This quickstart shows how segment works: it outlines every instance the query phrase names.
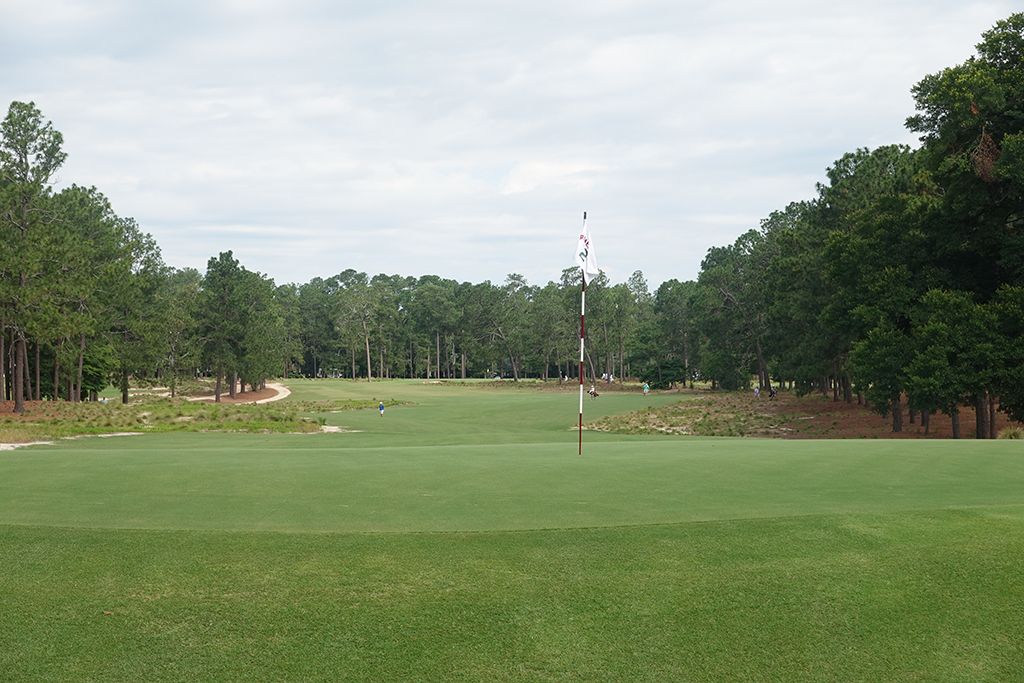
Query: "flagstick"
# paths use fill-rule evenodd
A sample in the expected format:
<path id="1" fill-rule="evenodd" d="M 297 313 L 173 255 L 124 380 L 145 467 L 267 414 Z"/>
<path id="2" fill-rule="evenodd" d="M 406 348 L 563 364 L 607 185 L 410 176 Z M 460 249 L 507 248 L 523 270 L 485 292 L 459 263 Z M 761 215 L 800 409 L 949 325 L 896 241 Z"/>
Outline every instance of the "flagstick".
<path id="1" fill-rule="evenodd" d="M 580 341 L 579 385 L 579 450 L 578 454 L 582 456 L 582 428 L 583 406 L 584 384 L 584 347 L 585 329 L 584 325 L 585 315 L 585 298 L 586 284 L 584 276 L 581 291 Z"/>
<path id="2" fill-rule="evenodd" d="M 584 382 L 584 350 L 585 328 L 585 302 L 586 280 L 586 273 L 582 271 L 581 276 L 582 283 L 581 289 L 580 341 L 579 376 L 579 449 L 578 454 L 582 456 L 582 429 Z M 586 216 L 585 210 L 583 216 L 584 227 L 585 226 Z"/>

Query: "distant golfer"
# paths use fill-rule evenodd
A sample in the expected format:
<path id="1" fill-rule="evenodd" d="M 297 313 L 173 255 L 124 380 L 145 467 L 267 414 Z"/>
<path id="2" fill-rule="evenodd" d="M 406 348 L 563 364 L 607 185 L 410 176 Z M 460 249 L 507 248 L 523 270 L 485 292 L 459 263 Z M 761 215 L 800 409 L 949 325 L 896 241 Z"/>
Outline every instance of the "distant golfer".
<path id="1" fill-rule="evenodd" d="M 645 382 L 642 387 L 643 393 L 645 397 L 649 395 L 650 388 L 649 383 Z"/>
<path id="2" fill-rule="evenodd" d="M 385 409 L 385 407 L 383 401 L 381 401 L 378 406 L 379 413 L 381 417 L 383 417 Z"/>

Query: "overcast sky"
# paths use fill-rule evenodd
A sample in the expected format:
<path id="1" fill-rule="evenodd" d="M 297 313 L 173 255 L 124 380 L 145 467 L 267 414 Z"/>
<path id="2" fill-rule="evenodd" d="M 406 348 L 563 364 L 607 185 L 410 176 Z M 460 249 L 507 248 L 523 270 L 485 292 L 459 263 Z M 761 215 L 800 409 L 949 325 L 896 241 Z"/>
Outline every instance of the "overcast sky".
<path id="1" fill-rule="evenodd" d="M 207 258 L 230 248 L 245 266 L 286 282 L 331 275 L 346 269 L 498 282 L 514 271 L 541 285 L 569 266 L 582 211 L 586 209 L 601 267 L 617 282 L 641 268 L 652 287 L 669 278 L 693 279 L 708 247 L 730 242 L 773 210 L 811 196 L 830 162 L 857 147 L 916 141 L 902 126 L 913 110 L 910 88 L 923 76 L 970 57 L 982 32 L 1018 8 L 1014 2 L 956 0 L 821 2 L 556 0 L 503 2 L 279 2 L 267 0 L 205 0 L 176 2 L 0 0 L 0 107 L 12 100 L 32 100 L 64 135 L 68 157 L 58 183 L 95 185 L 157 240 L 169 265 L 204 268 Z"/>

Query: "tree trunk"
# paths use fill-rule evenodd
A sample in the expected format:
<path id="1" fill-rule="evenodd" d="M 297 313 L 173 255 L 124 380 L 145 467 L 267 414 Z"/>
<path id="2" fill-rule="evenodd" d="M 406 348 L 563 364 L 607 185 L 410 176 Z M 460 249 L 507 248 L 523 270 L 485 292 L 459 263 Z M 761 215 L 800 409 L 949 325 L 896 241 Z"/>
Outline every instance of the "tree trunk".
<path id="1" fill-rule="evenodd" d="M 33 397 L 35 401 L 41 400 L 41 356 L 40 345 L 37 339 L 35 343 L 35 357 L 34 364 L 35 378 L 33 390 Z"/>
<path id="2" fill-rule="evenodd" d="M 466 379 L 466 359 L 465 352 L 461 352 L 461 379 Z"/>
<path id="3" fill-rule="evenodd" d="M 17 413 L 24 413 L 25 409 L 24 377 L 25 371 L 22 359 L 25 341 L 20 332 L 16 333 L 15 348 L 13 392 L 14 396 L 14 406 L 13 411 Z"/>
<path id="4" fill-rule="evenodd" d="M 60 340 L 54 350 L 54 366 L 53 370 L 52 397 L 53 400 L 59 400 L 60 352 L 64 340 Z"/>
<path id="5" fill-rule="evenodd" d="M 440 351 L 439 336 L 439 332 L 436 332 L 436 354 L 435 358 L 437 369 L 436 375 L 439 380 L 441 376 Z"/>
<path id="6" fill-rule="evenodd" d="M 915 424 L 915 419 L 916 411 L 908 406 L 908 423 L 912 425 Z"/>
<path id="7" fill-rule="evenodd" d="M 996 439 L 997 437 L 996 403 L 994 395 L 989 394 L 988 400 L 989 416 L 989 439 Z"/>
<path id="8" fill-rule="evenodd" d="M 367 380 L 372 382 L 372 365 L 370 351 L 368 330 L 365 321 L 363 325 L 367 370 Z"/>
<path id="9" fill-rule="evenodd" d="M 850 377 L 848 372 L 844 372 L 842 375 L 843 392 L 844 400 L 847 404 L 852 404 L 852 389 Z"/>
<path id="10" fill-rule="evenodd" d="M 592 383 L 596 383 L 597 379 L 596 374 L 595 367 L 593 362 L 589 351 L 586 351 L 586 358 L 590 367 L 591 375 L 591 379 Z"/>
<path id="11" fill-rule="evenodd" d="M 929 434 L 930 428 L 930 420 L 931 410 L 926 410 L 922 412 L 921 420 L 924 427 L 924 432 L 926 435 Z"/>
<path id="12" fill-rule="evenodd" d="M 23 402 L 27 402 L 31 400 L 30 373 L 27 361 L 27 347 L 28 343 L 27 338 L 23 347 L 19 345 L 17 349 L 18 358 L 17 359 L 17 364 L 22 370 L 21 375 L 22 379 L 20 383 L 21 393 L 22 391 Z"/>
<path id="13" fill-rule="evenodd" d="M 989 437 L 988 416 L 988 408 L 987 391 L 978 394 L 975 398 L 976 428 L 976 439 L 985 439 Z"/>
<path id="14" fill-rule="evenodd" d="M 903 417 L 901 400 L 901 396 L 896 396 L 890 401 L 890 405 L 892 413 L 892 433 L 898 433 L 902 432 L 903 422 Z"/>
<path id="15" fill-rule="evenodd" d="M 624 348 L 624 342 L 620 337 L 619 352 L 619 371 L 620 383 L 625 377 Z"/>
<path id="16" fill-rule="evenodd" d="M 7 370 L 7 365 L 5 320 L 0 320 L 0 403 L 7 401 L 7 379 L 8 375 Z"/>
<path id="17" fill-rule="evenodd" d="M 237 371 L 233 370 L 230 377 L 229 391 L 228 392 L 230 398 L 235 398 L 236 394 L 236 387 L 238 380 Z"/>
<path id="18" fill-rule="evenodd" d="M 688 331 L 684 331 L 682 336 L 683 342 L 683 350 L 684 372 L 683 384 L 684 388 L 688 379 L 690 380 L 692 389 L 692 379 L 690 369 L 690 358 L 688 336 Z M 659 365 L 659 380 L 661 376 L 660 363 Z"/>
<path id="19" fill-rule="evenodd" d="M 356 380 L 356 368 L 355 351 L 354 347 L 350 348 L 351 358 L 351 376 L 352 380 Z"/>
<path id="20" fill-rule="evenodd" d="M 26 338 L 26 340 L 23 348 L 23 356 L 22 361 L 24 368 L 24 383 L 25 401 L 31 401 L 32 397 L 31 366 L 29 360 L 29 355 L 28 350 L 29 344 Z"/>
<path id="21" fill-rule="evenodd" d="M 121 396 L 122 404 L 129 404 L 129 373 L 127 367 L 123 367 L 121 370 L 120 382 Z M 81 388 L 79 385 L 78 391 L 80 394 Z"/>
<path id="22" fill-rule="evenodd" d="M 961 438 L 961 434 L 959 416 L 959 407 L 954 405 L 951 410 L 950 413 L 951 422 L 953 438 L 957 439 Z"/>
<path id="23" fill-rule="evenodd" d="M 221 403 L 222 381 L 222 371 L 218 370 L 216 371 L 215 394 L 215 403 Z"/>
<path id="24" fill-rule="evenodd" d="M 75 393 L 74 402 L 80 402 L 81 398 L 81 390 L 83 379 L 84 353 L 86 343 L 85 334 L 81 332 L 80 337 L 77 371 Z M 124 398 L 122 402 L 127 403 L 127 398 Z"/>
<path id="25" fill-rule="evenodd" d="M 755 340 L 755 348 L 759 374 L 759 385 L 762 390 L 770 390 L 771 386 L 765 359 L 759 338 Z"/>

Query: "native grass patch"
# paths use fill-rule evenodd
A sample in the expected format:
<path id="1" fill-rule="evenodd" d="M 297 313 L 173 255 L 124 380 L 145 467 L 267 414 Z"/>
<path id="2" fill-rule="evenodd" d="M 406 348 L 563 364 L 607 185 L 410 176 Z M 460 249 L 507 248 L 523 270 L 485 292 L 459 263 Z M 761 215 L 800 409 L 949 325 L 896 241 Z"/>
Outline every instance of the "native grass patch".
<path id="1" fill-rule="evenodd" d="M 339 399 L 316 401 L 290 401 L 261 404 L 218 404 L 151 396 L 136 399 L 126 405 L 116 402 L 83 402 L 47 401 L 30 403 L 24 415 L 0 414 L 0 443 L 21 443 L 47 439 L 129 432 L 153 433 L 178 432 L 315 433 L 326 423 L 323 414 L 375 408 L 365 400 Z M 388 407 L 402 403 L 394 400 L 384 400 Z"/>
<path id="2" fill-rule="evenodd" d="M 1011 426 L 1005 428 L 999 432 L 998 437 L 1000 439 L 1010 439 L 1017 440 L 1024 439 L 1024 427 L 1020 426 Z"/>
<path id="3" fill-rule="evenodd" d="M 744 393 L 725 393 L 695 392 L 674 403 L 659 407 L 650 407 L 624 414 L 608 416 L 587 424 L 587 428 L 597 431 L 632 434 L 663 434 L 709 436 L 781 436 L 793 430 L 783 425 L 794 420 L 795 416 L 769 411 L 767 401 L 753 401 Z"/>
<path id="4" fill-rule="evenodd" d="M 132 377 L 129 396 L 136 400 L 170 397 L 171 389 L 166 379 L 154 377 Z M 177 378 L 174 392 L 176 397 L 204 397 L 213 395 L 215 386 L 215 379 L 206 377 L 189 378 Z M 100 397 L 110 400 L 119 399 L 121 395 L 121 389 L 114 385 L 110 385 L 99 393 Z"/>
<path id="5" fill-rule="evenodd" d="M 873 411 L 866 405 L 838 400 L 829 395 L 815 394 L 800 396 L 791 391 L 780 391 L 776 399 L 756 398 L 751 391 L 737 391 L 679 390 L 679 400 L 667 405 L 651 406 L 628 413 L 608 416 L 586 424 L 587 428 L 597 431 L 625 434 L 664 434 L 710 436 L 765 437 L 794 439 L 891 438 L 951 438 L 951 418 L 942 414 L 931 414 L 930 425 L 925 426 L 920 416 L 904 412 L 906 423 L 901 433 L 891 433 L 891 418 Z M 1003 412 L 996 414 L 1001 438 L 1023 438 L 1024 425 L 1010 421 Z M 973 406 L 960 406 L 961 425 L 972 425 L 974 419 Z"/>

